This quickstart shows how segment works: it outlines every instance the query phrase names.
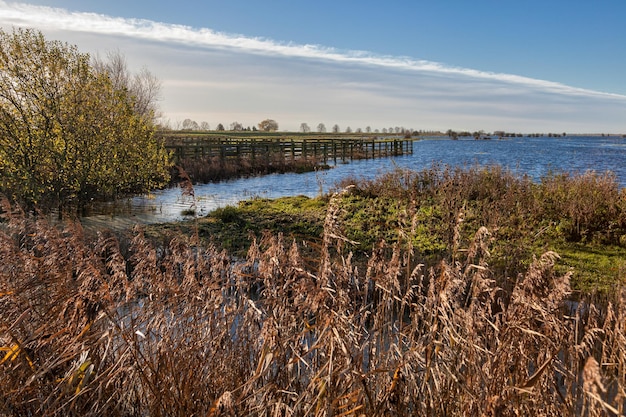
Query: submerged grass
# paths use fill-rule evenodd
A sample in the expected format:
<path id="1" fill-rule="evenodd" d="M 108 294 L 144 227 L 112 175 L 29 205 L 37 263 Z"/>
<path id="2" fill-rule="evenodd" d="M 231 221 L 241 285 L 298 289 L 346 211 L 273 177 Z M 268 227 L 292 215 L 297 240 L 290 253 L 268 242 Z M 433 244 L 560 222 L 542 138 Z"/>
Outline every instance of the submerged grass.
<path id="1" fill-rule="evenodd" d="M 281 200 L 282 227 L 305 208 L 312 213 L 323 213 L 320 233 L 315 243 L 278 233 L 263 233 L 250 240 L 246 256 L 236 259 L 213 244 L 201 244 L 201 221 L 192 234 L 168 233 L 149 239 L 140 226 L 121 238 L 103 231 L 91 241 L 77 223 L 68 222 L 60 229 L 4 203 L 0 246 L 0 415 L 135 416 L 205 415 L 306 416 L 412 416 L 623 415 L 626 410 L 626 287 L 614 282 L 611 294 L 582 294 L 572 302 L 569 271 L 564 273 L 556 265 L 570 259 L 549 251 L 516 263 L 525 264 L 524 272 L 509 271 L 506 257 L 494 264 L 493 257 L 527 252 L 498 241 L 504 236 L 527 236 L 519 230 L 533 229 L 527 220 L 504 230 L 492 226 L 508 218 L 496 210 L 480 215 L 472 203 L 490 196 L 479 192 L 475 199 L 451 200 L 453 186 L 437 181 L 439 191 L 418 190 L 409 206 L 389 209 L 389 224 L 398 230 L 373 244 L 365 257 L 353 250 L 366 251 L 352 236 L 354 207 L 346 202 L 381 196 L 357 183 L 325 199 Z M 424 255 L 411 232 L 435 216 L 446 250 L 432 249 Z M 510 218 L 525 216 L 522 188 L 497 192 L 515 196 L 521 206 L 493 199 L 491 207 L 506 207 Z M 209 221 L 246 224 L 245 206 L 216 213 Z M 613 238 L 604 231 L 591 232 L 582 221 L 575 228 L 582 238 L 570 245 Z M 537 238 L 559 232 L 547 217 Z M 502 179 L 482 173 L 498 190 Z M 369 204 L 361 206 L 379 214 L 386 208 Z M 395 192 L 389 181 L 384 190 L 391 197 Z M 432 210 L 417 201 L 436 202 Z M 266 205 L 268 220 L 274 215 L 270 203 Z M 249 223 L 249 232 L 262 225 Z"/>

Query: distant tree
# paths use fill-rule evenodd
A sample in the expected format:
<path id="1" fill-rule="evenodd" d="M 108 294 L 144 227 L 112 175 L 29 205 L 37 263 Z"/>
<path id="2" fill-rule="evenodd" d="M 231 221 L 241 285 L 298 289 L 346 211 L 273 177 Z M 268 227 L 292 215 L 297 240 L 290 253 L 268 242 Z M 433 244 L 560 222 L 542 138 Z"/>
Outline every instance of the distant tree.
<path id="1" fill-rule="evenodd" d="M 216 126 L 216 131 L 224 131 L 225 129 L 223 124 L 222 123 L 218 123 L 217 128 Z"/>
<path id="2" fill-rule="evenodd" d="M 485 132 L 481 130 L 480 131 L 476 131 L 472 133 L 472 136 L 476 139 L 480 139 L 482 135 Z"/>
<path id="3" fill-rule="evenodd" d="M 107 198 L 126 193 L 143 192 L 164 184 L 168 178 L 168 157 L 162 143 L 154 135 L 155 127 L 151 115 L 141 112 L 137 105 L 137 97 L 122 84 L 117 84 L 109 72 L 96 69 L 91 65 L 89 55 L 80 53 L 76 47 L 56 41 L 47 41 L 41 33 L 33 30 L 16 30 L 8 34 L 0 29 L 0 192 L 29 207 L 37 206 L 42 208 L 73 203 L 81 205 L 93 198 Z"/>
<path id="4" fill-rule="evenodd" d="M 279 127 L 278 123 L 275 120 L 271 119 L 265 119 L 258 124 L 259 129 L 262 131 L 268 132 L 277 131 Z"/>
<path id="5" fill-rule="evenodd" d="M 304 122 L 300 124 L 300 130 L 302 133 L 306 133 L 310 132 L 310 128 L 308 124 Z"/>
<path id="6" fill-rule="evenodd" d="M 363 132 L 361 128 L 357 128 L 355 131 L 355 133 L 361 134 Z"/>
<path id="7" fill-rule="evenodd" d="M 336 125 L 333 125 L 332 129 L 332 133 L 338 133 L 340 132 L 340 128 L 338 124 L 334 124 Z"/>
<path id="8" fill-rule="evenodd" d="M 347 128 L 346 126 L 345 133 L 352 133 L 352 130 L 350 126 L 348 126 Z"/>
<path id="9" fill-rule="evenodd" d="M 388 132 L 387 128 L 383 128 L 382 131 L 383 134 L 386 134 Z"/>
<path id="10" fill-rule="evenodd" d="M 369 126 L 368 125 L 365 129 L 366 133 L 371 133 L 372 131 L 371 127 Z"/>
<path id="11" fill-rule="evenodd" d="M 195 130 L 199 130 L 199 126 L 197 122 L 191 119 L 187 118 L 188 119 L 183 120 L 182 126 L 182 130 L 190 130 L 188 131 Z"/>
<path id="12" fill-rule="evenodd" d="M 321 133 L 325 133 L 326 131 L 326 127 L 324 123 L 319 123 L 317 126 L 317 132 Z"/>
<path id="13" fill-rule="evenodd" d="M 204 131 L 208 131 L 210 130 L 210 126 L 208 122 L 204 121 L 200 123 L 200 130 Z"/>
<path id="14" fill-rule="evenodd" d="M 231 123 L 230 128 L 231 131 L 242 131 L 243 129 L 243 125 L 240 123 L 236 121 Z"/>

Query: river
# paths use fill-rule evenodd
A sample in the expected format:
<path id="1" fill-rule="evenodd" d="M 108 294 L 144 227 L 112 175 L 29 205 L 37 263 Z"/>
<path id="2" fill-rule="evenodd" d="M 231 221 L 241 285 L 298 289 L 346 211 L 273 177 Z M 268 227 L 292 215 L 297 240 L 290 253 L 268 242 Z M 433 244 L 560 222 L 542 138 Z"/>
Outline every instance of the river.
<path id="1" fill-rule="evenodd" d="M 626 138 L 593 136 L 569 136 L 557 138 L 541 137 L 530 137 L 482 140 L 466 138 L 458 140 L 439 138 L 422 139 L 414 143 L 413 154 L 397 157 L 354 161 L 337 165 L 328 170 L 299 174 L 277 174 L 205 184 L 199 184 L 194 187 L 195 198 L 183 196 L 179 187 L 155 191 L 147 195 L 100 205 L 82 219 L 83 226 L 90 227 L 124 228 L 137 223 L 156 223 L 176 221 L 191 217 L 185 213 L 194 208 L 196 216 L 203 216 L 217 208 L 236 204 L 240 201 L 256 197 L 269 198 L 300 195 L 315 197 L 328 190 L 340 180 L 349 177 L 371 178 L 399 167 L 417 170 L 427 168 L 436 163 L 454 166 L 487 165 L 500 165 L 520 175 L 527 174 L 537 181 L 548 172 L 565 172 L 580 173 L 591 170 L 598 172 L 613 171 L 621 186 L 626 188 Z"/>

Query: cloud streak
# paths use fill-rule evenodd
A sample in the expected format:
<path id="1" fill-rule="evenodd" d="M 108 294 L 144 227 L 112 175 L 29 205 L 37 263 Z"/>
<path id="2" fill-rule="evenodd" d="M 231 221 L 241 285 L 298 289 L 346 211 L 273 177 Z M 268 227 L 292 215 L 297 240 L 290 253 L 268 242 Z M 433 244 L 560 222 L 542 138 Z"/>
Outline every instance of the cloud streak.
<path id="1" fill-rule="evenodd" d="M 108 35 L 115 35 L 160 42 L 175 43 L 202 48 L 225 48 L 253 54 L 268 55 L 326 61 L 347 64 L 365 65 L 382 68 L 465 77 L 472 79 L 486 80 L 516 84 L 542 89 L 561 94 L 626 99 L 624 95 L 602 92 L 569 86 L 561 83 L 537 79 L 511 74 L 487 72 L 472 69 L 449 66 L 435 62 L 404 57 L 375 55 L 364 51 L 343 51 L 318 45 L 285 43 L 272 40 L 217 32 L 206 28 L 196 29 L 188 26 L 163 23 L 140 19 L 127 19 L 92 13 L 72 12 L 62 9 L 18 3 L 7 3 L 0 0 L 0 6 L 3 10 L 0 22 L 17 26 L 24 25 L 68 31 Z"/>
<path id="2" fill-rule="evenodd" d="M 337 122 L 342 128 L 403 126 L 430 129 L 504 130 L 528 132 L 554 131 L 599 132 L 625 130 L 623 116 L 626 112 L 626 96 L 578 88 L 559 83 L 509 74 L 485 72 L 406 57 L 383 56 L 361 51 L 344 51 L 317 45 L 302 45 L 138 19 L 128 19 L 0 0 L 0 26 L 8 30 L 12 26 L 33 27 L 57 39 L 70 39 L 72 43 L 93 52 L 109 49 L 113 45 L 123 51 L 126 56 L 145 65 L 163 81 L 163 110 L 168 118 L 179 121 L 189 117 L 199 121 L 208 120 L 214 128 L 219 122 L 226 125 L 235 120 L 250 126 L 267 117 L 278 119 L 283 129 L 297 130 L 302 121 L 314 126 L 323 121 L 328 128 Z"/>

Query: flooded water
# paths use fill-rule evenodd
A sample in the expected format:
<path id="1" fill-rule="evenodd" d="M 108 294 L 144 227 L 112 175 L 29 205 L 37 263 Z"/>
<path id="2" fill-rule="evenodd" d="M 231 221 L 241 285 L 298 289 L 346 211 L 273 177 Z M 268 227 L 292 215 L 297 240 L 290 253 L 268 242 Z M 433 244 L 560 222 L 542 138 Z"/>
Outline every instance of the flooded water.
<path id="1" fill-rule="evenodd" d="M 326 192 L 339 181 L 348 177 L 373 178 L 398 167 L 419 170 L 427 168 L 436 163 L 454 166 L 487 165 L 501 165 L 520 175 L 527 174 L 537 180 L 549 172 L 567 172 L 580 173 L 591 170 L 598 172 L 613 171 L 622 187 L 626 187 L 626 139 L 619 137 L 597 137 L 531 138 L 526 137 L 499 140 L 447 139 L 425 139 L 414 142 L 414 154 L 396 157 L 354 161 L 346 164 L 339 164 L 329 170 L 298 174 L 277 174 L 194 186 L 195 199 L 183 196 L 180 189 L 176 188 L 156 191 L 150 194 L 118 202 L 100 205 L 89 215 L 81 220 L 86 227 L 124 228 L 137 223 L 155 223 L 176 221 L 189 218 L 185 213 L 195 209 L 195 216 L 203 216 L 217 208 L 236 204 L 240 201 L 256 197 L 269 198 L 300 195 L 314 197 Z"/>

